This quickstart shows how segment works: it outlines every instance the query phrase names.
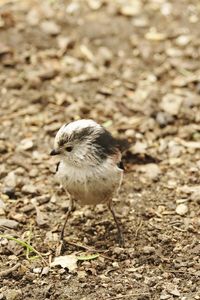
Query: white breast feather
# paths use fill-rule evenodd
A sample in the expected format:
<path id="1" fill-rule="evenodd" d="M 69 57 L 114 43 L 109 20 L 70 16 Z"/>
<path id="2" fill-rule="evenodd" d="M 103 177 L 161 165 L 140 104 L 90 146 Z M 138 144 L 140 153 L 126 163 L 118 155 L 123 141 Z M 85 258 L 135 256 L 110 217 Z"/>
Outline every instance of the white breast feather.
<path id="1" fill-rule="evenodd" d="M 65 189 L 75 198 L 80 201 L 81 204 L 89 204 L 94 205 L 99 203 L 104 202 L 110 201 L 114 193 L 117 192 L 121 184 L 123 174 L 123 170 L 119 169 L 117 166 L 113 166 L 113 161 L 108 159 L 99 166 L 96 167 L 80 169 L 68 164 L 65 162 L 61 162 L 59 169 L 57 173 L 57 177 Z"/>

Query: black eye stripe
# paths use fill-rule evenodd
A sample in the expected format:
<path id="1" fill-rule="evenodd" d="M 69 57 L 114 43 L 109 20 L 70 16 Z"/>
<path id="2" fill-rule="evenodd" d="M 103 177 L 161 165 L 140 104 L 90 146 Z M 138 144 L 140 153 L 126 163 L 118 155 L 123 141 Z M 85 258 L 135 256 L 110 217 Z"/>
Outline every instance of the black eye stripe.
<path id="1" fill-rule="evenodd" d="M 104 129 L 94 140 L 93 143 L 97 148 L 98 155 L 101 156 L 102 159 L 105 159 L 108 155 L 112 155 L 112 154 L 116 153 L 118 147 L 117 146 L 117 141 L 108 131 Z"/>
<path id="2" fill-rule="evenodd" d="M 70 146 L 69 146 L 64 149 L 68 152 L 71 152 L 73 148 Z"/>

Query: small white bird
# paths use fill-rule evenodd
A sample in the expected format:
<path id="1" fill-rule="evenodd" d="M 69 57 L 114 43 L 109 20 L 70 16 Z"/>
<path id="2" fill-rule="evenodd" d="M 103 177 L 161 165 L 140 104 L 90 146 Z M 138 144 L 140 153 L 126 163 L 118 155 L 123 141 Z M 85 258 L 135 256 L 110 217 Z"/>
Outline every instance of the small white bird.
<path id="1" fill-rule="evenodd" d="M 82 119 L 62 126 L 57 133 L 55 138 L 54 147 L 50 154 L 60 156 L 60 162 L 57 168 L 56 177 L 70 196 L 70 205 L 63 228 L 61 232 L 61 239 L 63 240 L 65 227 L 68 217 L 74 206 L 74 200 L 78 201 L 83 205 L 94 205 L 104 203 L 108 205 L 117 226 L 119 242 L 123 246 L 123 236 L 112 206 L 112 199 L 115 193 L 117 193 L 121 185 L 123 174 L 123 165 L 121 161 L 121 153 L 118 142 L 106 129 L 92 120 Z"/>

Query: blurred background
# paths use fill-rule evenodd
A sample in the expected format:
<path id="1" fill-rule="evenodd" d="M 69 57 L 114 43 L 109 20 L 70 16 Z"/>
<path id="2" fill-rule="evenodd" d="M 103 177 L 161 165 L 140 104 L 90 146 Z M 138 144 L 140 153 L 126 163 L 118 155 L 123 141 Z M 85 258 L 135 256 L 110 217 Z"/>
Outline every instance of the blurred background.
<path id="1" fill-rule="evenodd" d="M 26 299 L 65 299 L 107 299 L 125 299 L 129 294 L 129 299 L 182 299 L 187 300 L 200 299 L 198 283 L 200 269 L 198 236 L 200 232 L 200 182 L 199 178 L 200 162 L 200 6 L 199 0 L 69 0 L 0 0 L 0 190 L 0 223 L 2 232 L 12 234 L 27 240 L 27 232 L 32 232 L 31 243 L 40 251 L 54 253 L 55 245 L 59 238 L 59 228 L 68 204 L 65 194 L 54 181 L 55 162 L 49 155 L 55 135 L 62 124 L 81 118 L 91 118 L 102 124 L 117 137 L 130 139 L 131 147 L 124 155 L 126 173 L 120 196 L 116 203 L 116 209 L 124 228 L 126 246 L 123 251 L 115 244 L 115 228 L 111 218 L 105 207 L 81 208 L 73 214 L 68 230 L 68 239 L 107 251 L 113 262 L 104 258 L 80 265 L 79 273 L 68 278 L 65 272 L 48 270 L 41 288 L 41 280 L 35 268 L 42 268 L 39 262 L 25 261 L 22 247 L 14 245 L 12 241 L 2 242 L 1 256 L 3 269 L 19 261 L 23 266 L 13 274 L 13 280 L 18 282 L 17 295 Z M 3 297 L 16 289 L 12 281 L 5 279 L 1 290 Z M 78 250 L 71 247 L 68 252 L 73 253 Z M 34 292 L 29 288 L 34 283 Z"/>

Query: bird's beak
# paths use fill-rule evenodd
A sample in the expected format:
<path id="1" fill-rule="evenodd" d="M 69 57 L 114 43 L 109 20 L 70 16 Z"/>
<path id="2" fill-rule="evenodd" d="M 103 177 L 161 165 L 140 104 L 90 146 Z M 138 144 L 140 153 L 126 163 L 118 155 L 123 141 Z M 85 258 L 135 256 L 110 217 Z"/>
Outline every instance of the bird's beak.
<path id="1" fill-rule="evenodd" d="M 60 151 L 58 149 L 53 149 L 50 153 L 51 157 L 52 156 L 60 154 Z"/>

